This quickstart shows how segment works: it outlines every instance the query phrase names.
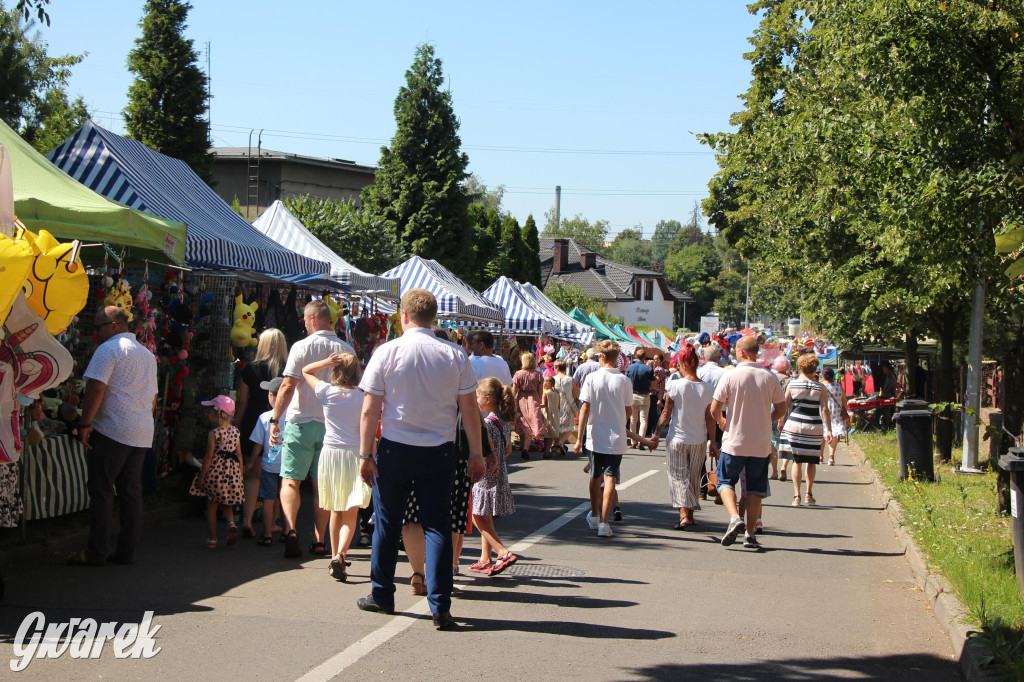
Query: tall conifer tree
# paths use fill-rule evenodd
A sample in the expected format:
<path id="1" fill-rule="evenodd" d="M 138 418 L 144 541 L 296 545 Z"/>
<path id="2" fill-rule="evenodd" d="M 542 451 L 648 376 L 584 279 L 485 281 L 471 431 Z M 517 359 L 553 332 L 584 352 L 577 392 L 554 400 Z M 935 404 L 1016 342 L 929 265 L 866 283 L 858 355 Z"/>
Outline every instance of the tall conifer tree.
<path id="1" fill-rule="evenodd" d="M 527 219 L 521 231 L 523 246 L 523 257 L 521 281 L 527 281 L 538 287 L 541 287 L 541 264 L 538 228 L 531 213 Z"/>
<path id="2" fill-rule="evenodd" d="M 363 190 L 363 203 L 371 213 L 381 218 L 396 235 L 406 252 L 426 258 L 436 259 L 461 277 L 471 279 L 477 266 L 470 240 L 471 231 L 467 211 L 469 203 L 463 184 L 467 177 L 468 156 L 460 151 L 459 124 L 453 109 L 451 93 L 442 89 L 444 79 L 441 60 L 435 57 L 434 47 L 424 44 L 417 48 L 415 60 L 406 74 L 406 85 L 400 89 L 394 105 L 396 131 L 389 147 L 383 147 L 374 182 Z"/>
<path id="3" fill-rule="evenodd" d="M 208 122 L 203 118 L 207 111 L 207 78 L 197 65 L 198 56 L 193 47 L 193 41 L 183 36 L 187 14 L 193 5 L 179 0 L 146 0 L 145 14 L 140 24 L 142 36 L 136 39 L 134 48 L 128 55 L 128 67 L 136 76 L 128 91 L 129 104 L 124 111 L 125 124 L 129 136 L 166 155 L 182 160 L 208 184 L 212 179 L 212 156 L 209 152 L 210 142 Z"/>

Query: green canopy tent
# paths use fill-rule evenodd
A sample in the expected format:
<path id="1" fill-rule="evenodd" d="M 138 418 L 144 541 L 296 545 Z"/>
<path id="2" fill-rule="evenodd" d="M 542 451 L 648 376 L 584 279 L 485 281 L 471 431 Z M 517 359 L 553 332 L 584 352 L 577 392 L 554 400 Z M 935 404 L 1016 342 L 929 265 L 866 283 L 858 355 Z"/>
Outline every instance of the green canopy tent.
<path id="1" fill-rule="evenodd" d="M 133 257 L 161 262 L 183 263 L 185 259 L 186 227 L 183 223 L 168 220 L 121 205 L 94 192 L 67 175 L 34 149 L 4 122 L 0 120 L 0 142 L 6 149 L 13 181 L 14 206 L 17 217 L 24 225 L 35 232 L 44 229 L 59 239 L 127 246 Z"/>

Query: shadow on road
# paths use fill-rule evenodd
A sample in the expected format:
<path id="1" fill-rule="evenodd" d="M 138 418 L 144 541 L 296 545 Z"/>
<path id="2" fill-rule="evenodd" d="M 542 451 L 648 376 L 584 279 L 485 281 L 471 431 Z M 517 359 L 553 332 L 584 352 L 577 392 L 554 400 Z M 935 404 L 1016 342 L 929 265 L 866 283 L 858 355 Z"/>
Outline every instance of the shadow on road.
<path id="1" fill-rule="evenodd" d="M 617 641 L 626 640 L 658 640 L 677 637 L 676 633 L 668 631 L 604 625 L 566 620 L 552 621 L 521 621 L 497 619 L 467 618 L 459 618 L 457 632 L 473 633 L 486 632 L 523 632 L 595 639 L 604 639 Z"/>
<path id="2" fill-rule="evenodd" d="M 898 679 L 902 682 L 949 680 L 960 679 L 955 666 L 950 661 L 936 656 L 921 654 L 904 655 L 822 658 L 799 658 L 760 662 L 727 663 L 662 664 L 647 667 L 623 669 L 623 676 L 648 680 L 680 680 L 699 679 L 703 682 L 761 682 L 765 680 L 808 680 L 823 681 L 856 679 L 861 680 L 887 680 Z"/>

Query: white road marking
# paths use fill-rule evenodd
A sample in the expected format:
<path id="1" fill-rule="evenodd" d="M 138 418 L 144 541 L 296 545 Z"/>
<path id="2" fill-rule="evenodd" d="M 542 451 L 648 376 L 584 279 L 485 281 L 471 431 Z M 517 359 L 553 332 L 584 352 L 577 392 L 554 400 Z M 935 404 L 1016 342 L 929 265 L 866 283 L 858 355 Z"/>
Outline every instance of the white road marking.
<path id="1" fill-rule="evenodd" d="M 298 678 L 297 682 L 327 682 L 361 659 L 361 658 L 417 622 L 420 618 L 410 617 L 430 614 L 428 600 L 424 598 L 381 627 L 356 642 L 315 668 Z M 511 546 L 510 551 L 521 552 L 547 537 L 582 513 L 590 508 L 589 500 L 568 511 L 542 527 L 523 540 Z M 617 490 L 623 490 L 657 473 L 660 469 L 654 469 L 639 475 L 617 486 Z"/>

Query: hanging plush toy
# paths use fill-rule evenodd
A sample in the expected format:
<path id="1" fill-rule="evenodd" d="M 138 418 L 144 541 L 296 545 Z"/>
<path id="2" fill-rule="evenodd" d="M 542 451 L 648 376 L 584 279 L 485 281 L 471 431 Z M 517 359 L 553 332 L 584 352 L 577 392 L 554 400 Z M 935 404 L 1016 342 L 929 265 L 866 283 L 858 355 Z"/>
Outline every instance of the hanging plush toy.
<path id="1" fill-rule="evenodd" d="M 29 230 L 22 230 L 18 240 L 30 247 L 35 256 L 31 269 L 27 274 L 23 286 L 29 306 L 44 320 L 48 331 L 55 336 L 67 328 L 73 318 L 85 305 L 89 292 L 89 282 L 83 265 L 78 256 L 78 245 L 74 243 L 59 243 L 47 230 L 41 230 L 37 236 Z"/>
<path id="2" fill-rule="evenodd" d="M 234 318 L 234 324 L 231 331 L 230 338 L 232 346 L 236 348 L 245 348 L 257 345 L 258 341 L 254 336 L 254 331 L 255 312 L 259 307 L 258 303 L 245 304 L 242 295 L 238 294 L 235 299 Z"/>
<path id="3" fill-rule="evenodd" d="M 116 306 L 124 313 L 129 323 L 133 321 L 132 305 L 133 301 L 129 284 L 123 280 L 119 280 L 116 285 L 109 289 L 103 302 L 104 306 Z"/>
<path id="4" fill-rule="evenodd" d="M 332 327 L 336 326 L 339 320 L 345 313 L 345 307 L 344 303 L 337 303 L 330 294 L 323 296 L 323 301 L 328 307 L 331 318 Z"/>

